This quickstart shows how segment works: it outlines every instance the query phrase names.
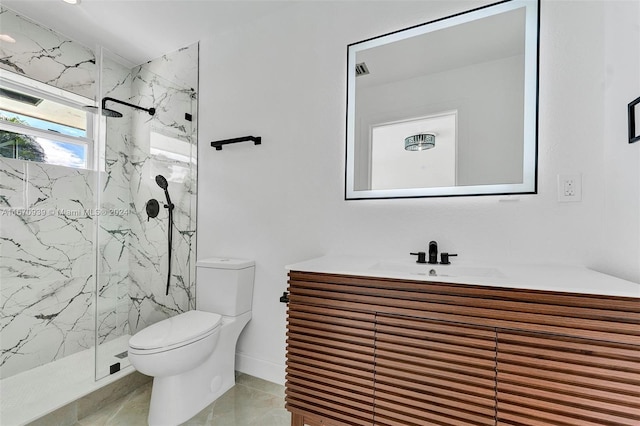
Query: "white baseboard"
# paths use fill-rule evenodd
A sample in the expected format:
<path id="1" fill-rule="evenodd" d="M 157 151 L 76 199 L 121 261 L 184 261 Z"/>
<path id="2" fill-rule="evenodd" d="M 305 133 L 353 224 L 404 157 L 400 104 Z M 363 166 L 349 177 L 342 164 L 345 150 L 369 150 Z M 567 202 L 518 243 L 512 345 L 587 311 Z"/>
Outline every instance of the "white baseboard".
<path id="1" fill-rule="evenodd" d="M 236 361 L 235 370 L 264 380 L 266 380 L 277 384 L 284 385 L 285 381 L 285 364 L 278 364 L 273 362 L 255 358 L 245 354 L 240 353 L 236 353 Z"/>

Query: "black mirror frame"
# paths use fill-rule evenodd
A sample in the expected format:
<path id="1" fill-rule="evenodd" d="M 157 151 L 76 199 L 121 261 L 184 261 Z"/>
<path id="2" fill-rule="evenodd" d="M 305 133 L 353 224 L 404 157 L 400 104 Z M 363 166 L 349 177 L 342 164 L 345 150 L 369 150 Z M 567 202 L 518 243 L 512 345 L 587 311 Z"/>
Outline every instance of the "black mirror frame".
<path id="1" fill-rule="evenodd" d="M 541 0 L 501 0 L 494 3 L 468 10 L 455 14 L 350 44 L 347 47 L 347 108 L 344 174 L 344 200 L 396 199 L 436 197 L 533 195 L 538 194 L 538 141 L 539 95 L 540 37 Z M 527 177 L 523 177 L 525 188 L 514 188 L 513 184 L 477 185 L 446 187 L 448 191 L 444 192 L 439 188 L 418 188 L 386 190 L 355 190 L 353 186 L 353 165 L 351 165 L 353 154 L 350 150 L 350 136 L 354 126 L 350 125 L 351 109 L 355 103 L 350 88 L 351 82 L 355 76 L 355 69 L 358 64 L 352 51 L 359 45 L 405 32 L 410 32 L 429 25 L 466 15 L 475 13 L 484 9 L 490 9 L 507 3 L 531 3 L 535 10 L 535 36 L 530 39 L 535 42 L 535 49 L 530 49 L 535 58 L 535 74 L 532 85 L 534 93 L 531 98 L 531 107 L 534 111 L 530 120 L 533 129 L 531 138 L 533 147 L 528 163 L 532 170 L 528 173 Z"/>
<path id="2" fill-rule="evenodd" d="M 628 104 L 628 132 L 629 144 L 637 142 L 640 140 L 640 134 L 636 134 L 636 127 L 635 118 L 636 108 L 639 103 L 640 105 L 640 96 Z"/>

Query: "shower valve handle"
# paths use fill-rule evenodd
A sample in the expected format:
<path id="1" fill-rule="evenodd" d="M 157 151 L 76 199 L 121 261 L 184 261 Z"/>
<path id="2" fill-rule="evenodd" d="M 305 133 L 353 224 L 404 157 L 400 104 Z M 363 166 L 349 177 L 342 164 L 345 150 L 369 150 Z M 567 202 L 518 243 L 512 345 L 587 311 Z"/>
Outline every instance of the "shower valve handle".
<path id="1" fill-rule="evenodd" d="M 148 216 L 148 222 L 151 218 L 155 218 L 158 216 L 159 212 L 159 204 L 157 200 L 155 199 L 150 199 L 146 204 L 146 212 Z"/>

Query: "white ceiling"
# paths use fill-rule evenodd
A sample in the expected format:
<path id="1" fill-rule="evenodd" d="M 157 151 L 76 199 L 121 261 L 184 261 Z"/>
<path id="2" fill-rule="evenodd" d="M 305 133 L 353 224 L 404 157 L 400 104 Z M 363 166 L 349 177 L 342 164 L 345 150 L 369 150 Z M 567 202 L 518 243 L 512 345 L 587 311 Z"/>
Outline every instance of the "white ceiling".
<path id="1" fill-rule="evenodd" d="M 356 56 L 356 63 L 365 62 L 371 74 L 357 77 L 357 89 L 401 81 L 419 76 L 423 76 L 481 63 L 507 58 L 518 55 L 525 55 L 525 8 L 512 10 L 455 25 L 435 31 L 428 31 L 429 26 L 420 27 L 426 33 L 359 51 Z M 395 32 L 394 37 L 399 36 Z"/>
<path id="2" fill-rule="evenodd" d="M 92 48 L 99 44 L 120 56 L 127 61 L 129 66 L 138 65 L 191 44 L 207 36 L 232 29 L 294 4 L 294 1 L 251 0 L 82 0 L 79 5 L 71 5 L 59 0 L 1 0 L 1 4 L 42 25 Z"/>

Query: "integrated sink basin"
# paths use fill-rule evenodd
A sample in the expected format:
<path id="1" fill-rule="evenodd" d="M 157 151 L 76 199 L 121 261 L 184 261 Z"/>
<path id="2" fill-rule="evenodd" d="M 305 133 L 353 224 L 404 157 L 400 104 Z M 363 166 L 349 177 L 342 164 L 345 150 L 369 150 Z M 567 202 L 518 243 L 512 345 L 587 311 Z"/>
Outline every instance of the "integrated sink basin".
<path id="1" fill-rule="evenodd" d="M 505 276 L 501 271 L 495 268 L 488 267 L 470 266 L 443 265 L 439 264 L 424 264 L 387 261 L 381 261 L 368 268 L 375 271 L 387 271 L 413 275 L 437 277 L 484 277 L 504 278 Z"/>

